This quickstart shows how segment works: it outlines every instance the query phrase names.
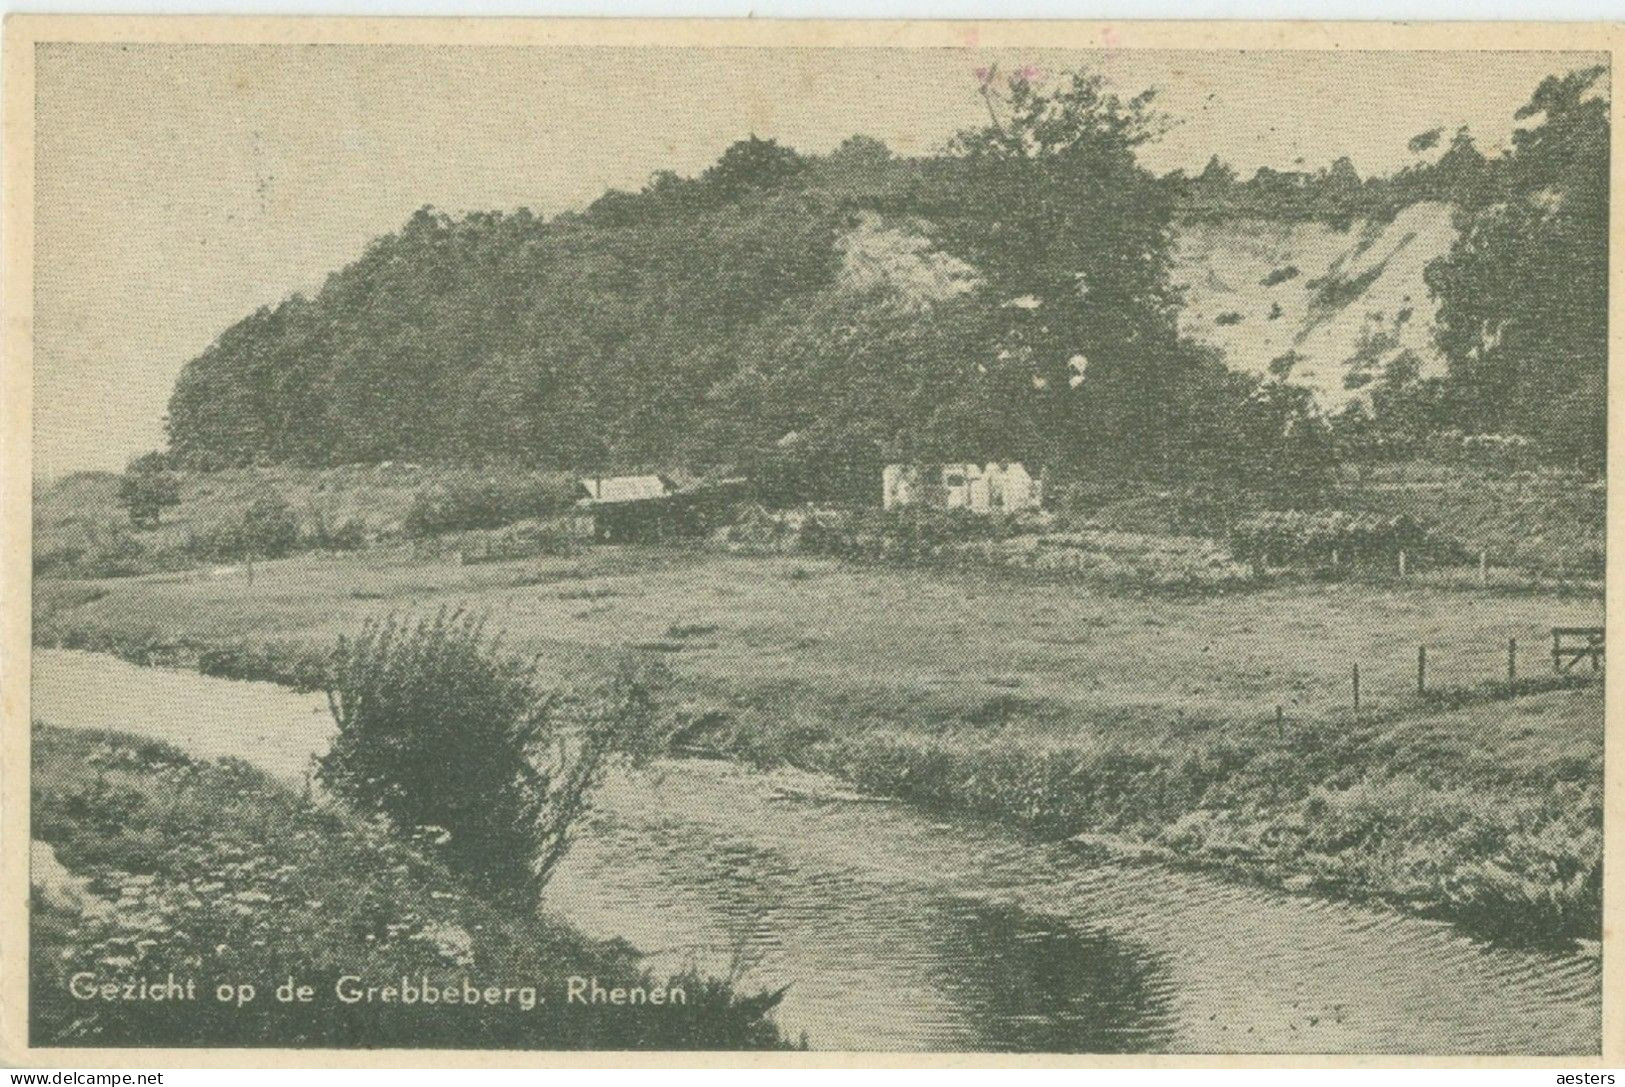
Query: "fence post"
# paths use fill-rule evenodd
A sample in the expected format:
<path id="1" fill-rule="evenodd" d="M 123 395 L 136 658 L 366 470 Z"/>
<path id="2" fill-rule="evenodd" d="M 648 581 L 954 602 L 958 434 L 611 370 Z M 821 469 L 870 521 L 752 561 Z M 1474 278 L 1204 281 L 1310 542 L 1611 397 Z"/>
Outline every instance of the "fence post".
<path id="1" fill-rule="evenodd" d="M 1487 584 L 1487 550 L 1481 550 L 1479 558 L 1478 580 L 1481 586 Z"/>
<path id="2" fill-rule="evenodd" d="M 1360 706 L 1360 680 L 1358 663 L 1357 662 L 1352 665 L 1352 678 L 1353 710 L 1357 716 Z"/>
<path id="3" fill-rule="evenodd" d="M 1426 658 L 1426 652 L 1425 645 L 1418 647 L 1417 670 L 1417 694 L 1425 694 Z"/>
<path id="4" fill-rule="evenodd" d="M 1277 703 L 1275 710 L 1275 717 L 1278 739 L 1284 739 L 1284 716 L 1283 707 Z"/>
<path id="5" fill-rule="evenodd" d="M 1401 578 L 1405 577 L 1407 564 L 1405 551 L 1401 549 L 1398 554 L 1398 571 Z"/>
<path id="6" fill-rule="evenodd" d="M 1507 661 L 1507 681 L 1509 686 L 1515 684 L 1516 678 L 1516 658 L 1517 642 L 1515 637 L 1508 640 Z"/>

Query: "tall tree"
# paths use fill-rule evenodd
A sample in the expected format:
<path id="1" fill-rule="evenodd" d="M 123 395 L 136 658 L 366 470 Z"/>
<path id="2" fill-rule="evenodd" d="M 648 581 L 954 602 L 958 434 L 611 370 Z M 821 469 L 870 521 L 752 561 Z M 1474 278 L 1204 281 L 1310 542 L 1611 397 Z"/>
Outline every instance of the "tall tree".
<path id="1" fill-rule="evenodd" d="M 1512 148 L 1502 166 L 1500 191 L 1463 210 L 1458 221 L 1461 233 L 1451 252 L 1428 267 L 1426 281 L 1440 300 L 1438 338 L 1470 430 L 1522 432 L 1555 454 L 1601 468 L 1606 446 L 1609 111 L 1602 67 L 1546 78 L 1516 117 L 1528 123 L 1514 133 Z"/>
<path id="2" fill-rule="evenodd" d="M 1050 443 L 1045 459 L 1059 466 L 1149 468 L 1165 460 L 1173 447 L 1175 391 L 1190 363 L 1175 333 L 1175 294 L 1168 281 L 1172 201 L 1168 188 L 1137 163 L 1134 150 L 1160 133 L 1163 121 L 1152 110 L 1153 90 L 1126 99 L 1110 91 L 1098 74 L 1070 73 L 1046 90 L 1030 68 L 1005 77 L 988 70 L 981 85 L 989 122 L 957 135 L 943 177 L 953 187 L 938 217 L 945 243 L 980 269 L 1005 308 L 1003 344 L 990 364 L 1021 371 L 1027 396 Z"/>

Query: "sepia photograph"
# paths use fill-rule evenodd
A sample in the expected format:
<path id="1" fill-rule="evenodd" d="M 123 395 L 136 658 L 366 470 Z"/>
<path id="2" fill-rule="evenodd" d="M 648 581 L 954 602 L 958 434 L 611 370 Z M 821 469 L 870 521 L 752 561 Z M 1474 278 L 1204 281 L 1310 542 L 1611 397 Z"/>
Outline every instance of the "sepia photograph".
<path id="1" fill-rule="evenodd" d="M 1450 33 L 1155 34 L 1132 25 L 1011 32 L 959 23 L 915 36 L 690 26 L 669 38 L 543 23 L 511 34 L 251 31 L 140 19 L 79 34 L 70 20 L 8 27 L 8 202 L 8 377 L 27 461 L 7 464 L 8 604 L 23 642 L 6 701 L 7 849 L 26 852 L 27 914 L 6 967 L 31 1058 L 73 1061 L 96 1050 L 415 1051 L 909 1054 L 1601 1057 L 1604 1051 L 1604 780 L 1612 37 Z"/>

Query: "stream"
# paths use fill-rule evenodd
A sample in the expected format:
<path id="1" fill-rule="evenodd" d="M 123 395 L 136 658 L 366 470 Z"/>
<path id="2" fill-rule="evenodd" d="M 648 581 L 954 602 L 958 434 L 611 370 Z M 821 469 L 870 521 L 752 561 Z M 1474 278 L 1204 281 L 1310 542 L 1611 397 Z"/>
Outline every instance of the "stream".
<path id="1" fill-rule="evenodd" d="M 1098 860 L 1006 827 L 855 795 L 833 778 L 796 771 L 760 772 L 731 763 L 688 759 L 612 777 L 546 894 L 545 907 L 592 937 L 625 939 L 657 973 L 693 966 L 731 978 L 744 990 L 789 986 L 776 1016 L 786 1031 L 820 1050 L 1242 1053 L 1576 1054 L 1599 1051 L 1601 1023 L 1600 963 L 1593 957 L 1501 948 L 1470 939 L 1447 924 L 1145 864 Z M 111 728 L 170 741 L 199 757 L 236 756 L 296 781 L 333 731 L 324 698 L 275 687 L 137 667 L 103 654 L 35 649 L 32 691 L 34 720 L 61 726 Z"/>

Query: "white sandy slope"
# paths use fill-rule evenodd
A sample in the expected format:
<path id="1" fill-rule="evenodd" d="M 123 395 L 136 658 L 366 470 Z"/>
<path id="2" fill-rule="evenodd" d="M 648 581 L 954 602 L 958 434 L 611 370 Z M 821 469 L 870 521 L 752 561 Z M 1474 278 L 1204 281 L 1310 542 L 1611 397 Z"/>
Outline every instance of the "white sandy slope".
<path id="1" fill-rule="evenodd" d="M 1422 377 L 1441 374 L 1446 366 L 1433 340 L 1437 304 L 1422 278 L 1427 263 L 1448 252 L 1456 237 L 1450 205 L 1425 201 L 1406 208 L 1390 221 L 1356 221 L 1343 232 L 1326 223 L 1290 223 L 1257 219 L 1181 224 L 1176 233 L 1174 283 L 1184 290 L 1179 328 L 1188 338 L 1220 348 L 1229 366 L 1248 373 L 1266 376 L 1273 361 L 1295 352 L 1287 380 L 1311 389 L 1322 408 L 1334 411 L 1353 399 L 1368 395 L 1370 384 L 1394 358 L 1408 350 L 1416 357 Z M 1268 286 L 1266 280 L 1295 266 L 1299 274 Z"/>
<path id="2" fill-rule="evenodd" d="M 1274 375 L 1310 389 L 1320 407 L 1331 412 L 1365 396 L 1390 362 L 1409 351 L 1423 377 L 1441 374 L 1446 366 L 1433 339 L 1437 305 L 1423 279 L 1427 263 L 1448 252 L 1456 237 L 1450 205 L 1423 201 L 1407 207 L 1390 220 L 1355 221 L 1344 230 L 1323 222 L 1288 222 L 1259 219 L 1180 223 L 1175 229 L 1173 281 L 1183 295 L 1179 329 L 1186 337 L 1221 349 L 1229 367 L 1258 376 Z M 931 306 L 982 287 L 976 269 L 933 246 L 927 224 L 863 213 L 843 240 L 842 287 L 861 293 L 886 286 L 896 302 L 925 318 Z"/>

